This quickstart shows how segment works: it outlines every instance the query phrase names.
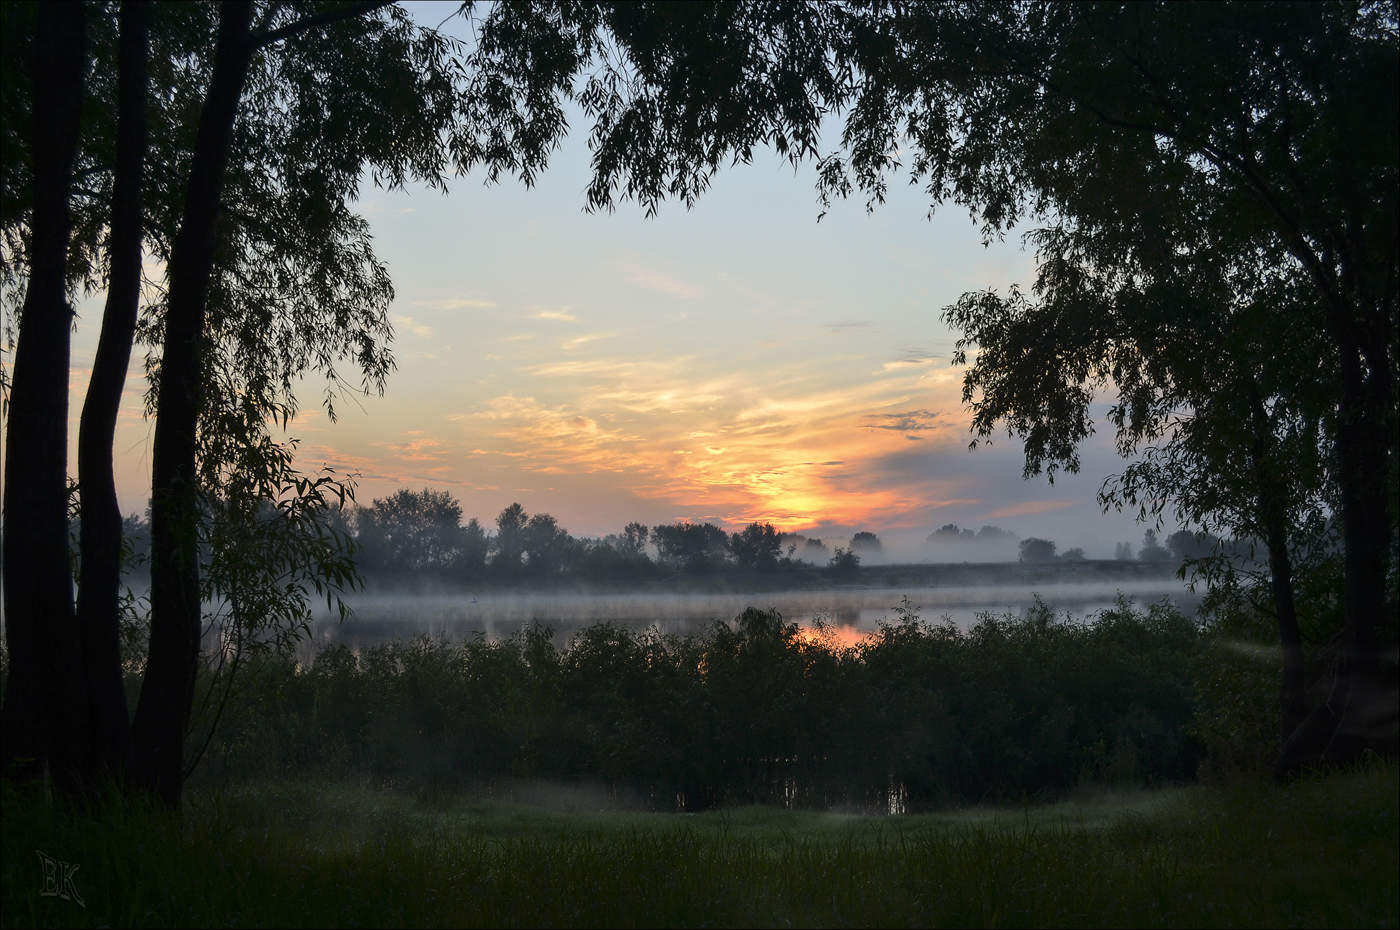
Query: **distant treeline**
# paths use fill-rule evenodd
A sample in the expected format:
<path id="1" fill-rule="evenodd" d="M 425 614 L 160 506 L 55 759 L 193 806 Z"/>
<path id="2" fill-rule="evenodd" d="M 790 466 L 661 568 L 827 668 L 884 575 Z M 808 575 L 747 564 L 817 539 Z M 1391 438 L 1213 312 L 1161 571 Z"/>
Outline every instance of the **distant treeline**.
<path id="1" fill-rule="evenodd" d="M 650 526 L 631 521 L 618 533 L 598 538 L 575 537 L 548 513 L 528 514 L 518 502 L 502 510 L 492 531 L 473 518 L 463 523 L 462 505 L 446 491 L 402 489 L 367 506 L 325 510 L 326 528 L 352 542 L 356 564 L 367 579 L 383 581 L 427 580 L 464 583 L 495 582 L 504 584 L 551 579 L 610 582 L 642 581 L 682 574 L 701 576 L 730 572 L 769 573 L 817 567 L 836 578 L 858 575 L 862 562 L 887 561 L 883 544 L 874 532 L 858 531 L 843 545 L 828 546 L 828 540 L 781 532 L 768 523 L 753 523 L 735 534 L 710 523 L 683 522 Z M 961 547 L 1004 550 L 1006 558 L 1015 558 L 1018 536 L 996 526 L 984 525 L 977 532 L 947 523 L 927 537 L 929 561 L 947 559 Z M 1150 529 L 1136 556 L 1127 543 L 1119 544 L 1117 559 L 1177 563 L 1211 554 L 1221 542 L 1208 534 L 1177 532 L 1160 545 Z M 1058 554 L 1056 542 L 1038 538 L 1019 540 L 1019 561 L 1029 563 L 1085 560 L 1083 550 L 1073 548 Z M 149 527 L 143 519 L 128 517 L 123 528 L 130 564 L 141 564 L 149 547 Z M 278 511 L 268 506 L 268 519 L 275 519 Z"/>
<path id="2" fill-rule="evenodd" d="M 985 618 L 968 632 L 923 623 L 908 613 L 854 649 L 805 633 L 773 612 L 752 610 L 701 635 L 680 637 L 601 624 L 582 630 L 562 649 L 538 626 L 503 642 L 476 638 L 459 645 L 428 639 L 364 649 L 327 648 L 306 668 L 286 658 L 251 659 L 204 763 L 205 777 L 365 778 L 375 783 L 440 791 L 536 779 L 599 783 L 657 809 L 697 809 L 728 803 L 921 808 L 972 802 L 1055 796 L 1083 782 L 1141 784 L 1192 778 L 1201 750 L 1193 734 L 1202 635 L 1194 622 L 1164 605 L 1139 612 L 1122 605 L 1090 623 L 1069 622 L 1040 605 L 1021 617 Z"/>
<path id="3" fill-rule="evenodd" d="M 1132 545 L 1124 541 L 1115 546 L 1115 560 L 1178 564 L 1220 556 L 1236 561 L 1248 561 L 1253 559 L 1253 549 L 1248 542 L 1224 540 L 1210 533 L 1181 530 L 1168 535 L 1163 546 L 1155 530 L 1147 529 L 1141 546 L 1135 552 Z M 1019 542 L 1019 558 L 1021 562 L 1038 563 L 1061 561 L 1084 561 L 1086 557 L 1082 548 L 1071 548 L 1059 553 L 1055 541 L 1032 537 Z"/>
<path id="4" fill-rule="evenodd" d="M 779 531 L 769 523 L 752 523 L 739 533 L 730 533 L 711 523 L 682 522 L 649 526 L 632 521 L 618 533 L 598 538 L 575 537 L 548 513 L 528 514 L 519 503 L 512 503 L 496 517 L 494 533 L 473 517 L 464 523 L 461 504 L 447 492 L 424 488 L 421 492 L 404 488 L 367 506 L 325 510 L 326 529 L 352 542 L 357 566 L 368 579 L 401 581 L 407 579 L 458 582 L 541 580 L 567 578 L 589 581 L 625 581 L 663 578 L 674 574 L 709 575 L 727 571 L 774 573 L 785 569 L 821 567 L 837 577 L 856 574 L 863 559 L 880 559 L 885 551 L 875 532 L 857 531 L 846 544 L 829 547 L 825 540 Z M 123 535 L 128 565 L 143 565 L 150 547 L 149 523 L 132 515 L 124 520 Z M 983 529 L 1014 540 L 1012 535 L 991 526 Z M 277 510 L 269 505 L 266 518 L 277 519 Z"/>
<path id="5" fill-rule="evenodd" d="M 500 512 L 492 533 L 473 517 L 463 525 L 461 505 L 445 491 L 404 489 L 341 515 L 358 545 L 357 561 L 367 576 L 414 576 L 467 581 L 538 579 L 568 577 L 589 580 L 649 579 L 679 572 L 699 575 L 731 570 L 770 572 L 800 565 L 822 565 L 838 573 L 856 570 L 862 555 L 878 555 L 882 545 L 874 533 L 858 532 L 847 546 L 830 551 L 822 540 L 779 532 L 769 523 L 754 523 L 732 535 L 714 524 L 686 522 L 650 526 L 631 521 L 618 533 L 599 538 L 575 538 L 549 513 L 528 514 L 518 502 Z"/>

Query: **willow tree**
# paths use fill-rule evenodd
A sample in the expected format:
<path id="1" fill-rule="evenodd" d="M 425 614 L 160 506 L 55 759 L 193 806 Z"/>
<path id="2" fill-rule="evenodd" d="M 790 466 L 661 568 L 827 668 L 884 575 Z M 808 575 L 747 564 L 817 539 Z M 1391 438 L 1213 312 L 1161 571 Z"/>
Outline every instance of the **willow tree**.
<path id="1" fill-rule="evenodd" d="M 1277 603 L 1289 601 L 1287 553 L 1299 515 L 1324 500 L 1340 519 L 1345 568 L 1346 655 L 1330 699 L 1294 730 L 1281 769 L 1326 752 L 1348 752 L 1394 725 L 1395 677 L 1379 638 L 1396 559 L 1397 305 L 1397 25 L 1394 4 L 972 3 L 500 4 L 479 22 L 474 104 L 502 148 L 562 119 L 558 101 L 571 98 L 592 122 L 590 207 L 635 197 L 650 213 L 668 196 L 690 204 L 716 171 L 766 145 L 795 161 L 816 158 L 822 198 L 862 193 L 874 207 L 900 168 L 925 189 L 933 207 L 952 202 L 969 210 L 990 238 L 1036 223 L 1040 275 L 1034 299 L 968 295 L 949 314 L 981 351 L 965 381 L 979 432 L 1004 424 L 1026 441 L 1027 472 L 1078 467 L 1077 446 L 1093 429 L 1088 410 L 1097 390 L 1120 391 L 1114 414 L 1122 452 L 1166 449 L 1173 468 L 1191 468 L 1193 483 L 1176 491 L 1147 468 L 1128 471 L 1117 493 L 1171 498 L 1185 516 L 1212 514 L 1270 536 Z M 1289 654 L 1286 719 L 1297 719 L 1296 633 L 1284 608 L 1279 634 Z M 845 118 L 838 149 L 819 153 L 821 121 Z M 1173 408 L 1192 414 L 1186 429 L 1173 425 Z"/>
<path id="2" fill-rule="evenodd" d="M 965 300 L 949 315 L 982 348 L 964 384 L 979 432 L 1003 422 L 1026 439 L 1027 467 L 1076 464 L 1073 449 L 1091 428 L 1086 415 L 1096 387 L 1119 391 L 1114 417 L 1125 452 L 1150 439 L 1189 454 L 1201 477 L 1180 490 L 1189 514 L 1201 489 L 1221 486 L 1270 541 L 1276 581 L 1287 582 L 1283 540 L 1289 509 L 1309 499 L 1335 499 L 1344 548 L 1347 649 L 1330 698 L 1295 728 L 1283 752 L 1281 772 L 1321 756 L 1345 756 L 1373 739 L 1394 748 L 1395 681 L 1379 639 L 1387 616 L 1387 570 L 1394 571 L 1397 401 L 1397 27 L 1392 5 L 969 4 L 961 7 L 898 7 L 879 27 L 897 53 L 884 129 L 904 131 L 916 152 L 912 166 L 935 198 L 950 197 L 975 208 L 992 232 L 1027 218 L 1051 221 L 1035 238 L 1040 266 L 1036 297 L 1005 316 L 1006 302 Z M 1183 431 L 1172 426 L 1173 404 L 1199 419 Z M 1281 610 L 1281 638 L 1290 652 L 1297 641 Z M 1029 332 L 1038 332 L 1038 351 L 1018 354 Z"/>
<path id="3" fill-rule="evenodd" d="M 351 208 L 366 170 L 386 186 L 417 178 L 439 186 L 454 160 L 440 136 L 458 115 L 450 42 L 414 24 L 401 9 L 377 3 L 300 5 L 231 3 L 157 5 L 150 18 L 149 143 L 140 164 L 140 223 L 108 223 L 117 170 L 116 82 L 93 80 L 88 105 L 53 105 L 55 67 L 108 75 L 119 42 L 115 8 L 75 5 L 55 11 L 60 21 L 96 20 L 100 41 L 61 57 L 49 43 L 35 79 L 16 79 L 7 59 L 4 109 L 54 123 L 55 114 L 84 114 L 76 154 L 81 181 L 52 201 L 72 213 L 71 233 L 57 236 L 75 258 L 56 279 L 40 259 L 50 213 L 9 208 L 29 193 L 49 191 L 51 170 L 62 166 L 45 137 L 18 138 L 7 123 L 4 165 L 4 284 L 30 302 L 108 283 L 115 302 L 132 248 L 165 263 L 168 287 L 148 286 L 136 333 L 147 345 L 157 439 L 154 465 L 151 641 L 132 739 L 131 768 L 137 782 L 174 802 L 186 772 L 184 750 L 203 625 L 200 602 L 216 596 L 233 610 L 233 628 L 276 636 L 305 617 L 307 594 L 335 590 L 354 580 L 343 549 L 313 526 L 316 510 L 345 489 L 331 476 L 307 478 L 295 471 L 289 446 L 272 440 L 271 423 L 285 424 L 298 408 L 292 387 L 305 372 L 326 377 L 328 408 L 342 390 L 381 390 L 390 368 L 389 277 L 371 248 L 367 225 Z M 7 559 L 36 552 L 15 534 L 50 534 L 56 542 L 45 563 L 56 578 L 45 604 L 24 602 L 19 583 L 5 586 L 12 669 L 6 705 L 6 753 L 42 762 L 52 746 L 109 741 L 119 756 L 122 732 L 84 736 L 85 726 L 57 715 L 101 675 L 119 673 L 112 657 L 85 667 L 73 632 L 53 618 L 74 613 L 66 573 L 66 509 L 21 522 L 18 506 L 6 513 Z M 61 417 L 44 413 L 67 399 L 67 351 L 49 358 L 47 390 L 31 391 L 22 365 L 9 399 L 7 493 L 25 501 L 41 486 L 63 486 L 66 463 Z M 35 34 L 49 7 L 7 6 L 6 42 L 21 46 Z M 35 458 L 35 443 L 19 427 L 37 417 L 60 430 L 51 456 Z M 44 349 L 30 331 L 46 316 L 21 310 L 17 352 L 25 360 Z M 121 378 L 95 378 L 88 407 L 113 406 Z M 103 562 L 93 544 L 107 522 L 94 518 L 82 562 L 92 568 Z M 111 606 L 98 583 L 85 582 L 80 594 L 97 611 Z M 25 645 L 28 630 L 59 646 L 40 655 Z M 56 703 L 26 683 L 58 680 Z M 101 461 L 83 480 L 87 492 L 103 483 Z M 288 592 L 279 606 L 255 595 L 270 590 Z M 269 505 L 281 534 L 265 532 Z M 131 336 L 117 336 L 114 350 L 129 349 Z M 7 564 L 6 581 L 29 576 Z M 126 715 L 105 714 L 119 731 Z"/>
<path id="4" fill-rule="evenodd" d="M 68 396 L 67 378 L 72 311 L 67 299 L 70 275 L 69 240 L 74 221 L 69 207 L 86 61 L 86 16 L 81 4 L 45 4 L 33 18 L 32 47 L 10 61 L 30 67 L 33 107 L 9 131 L 28 129 L 26 148 L 32 153 L 32 178 L 24 193 L 12 192 L 6 170 L 6 212 L 28 199 L 27 279 L 7 406 L 4 508 L 6 538 L 3 553 L 6 630 L 11 667 L 6 686 L 3 727 L 7 771 L 31 775 L 50 757 L 58 785 L 73 784 L 82 768 L 83 678 L 67 553 L 66 435 Z M 13 529 L 22 527 L 23 541 Z"/>

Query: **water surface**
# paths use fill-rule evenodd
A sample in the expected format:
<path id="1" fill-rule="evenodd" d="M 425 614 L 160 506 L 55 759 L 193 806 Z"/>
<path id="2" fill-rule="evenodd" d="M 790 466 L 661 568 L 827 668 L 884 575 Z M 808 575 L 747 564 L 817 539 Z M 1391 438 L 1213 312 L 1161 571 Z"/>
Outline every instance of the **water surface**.
<path id="1" fill-rule="evenodd" d="M 1056 611 L 1086 617 L 1113 606 L 1120 594 L 1140 606 L 1165 599 L 1187 612 L 1194 612 L 1201 598 L 1175 577 L 1148 579 L 1127 579 L 1111 584 L 1080 582 L 1000 585 L 917 587 L 874 587 L 844 586 L 836 588 L 754 592 L 660 593 L 654 591 L 586 593 L 564 591 L 462 592 L 417 595 L 360 593 L 346 599 L 354 613 L 343 623 L 328 615 L 314 623 L 308 654 L 334 642 L 356 647 L 426 634 L 456 642 L 479 634 L 491 638 L 507 638 L 533 622 L 552 628 L 561 644 L 582 627 L 609 620 L 637 629 L 655 627 L 663 633 L 699 633 L 717 621 L 730 621 L 749 607 L 778 610 L 786 620 L 809 627 L 819 620 L 836 628 L 839 637 L 849 641 L 877 629 L 881 621 L 897 619 L 896 609 L 906 597 L 919 617 L 928 622 L 950 622 L 962 629 L 970 628 L 981 613 L 1023 612 L 1037 595 Z"/>

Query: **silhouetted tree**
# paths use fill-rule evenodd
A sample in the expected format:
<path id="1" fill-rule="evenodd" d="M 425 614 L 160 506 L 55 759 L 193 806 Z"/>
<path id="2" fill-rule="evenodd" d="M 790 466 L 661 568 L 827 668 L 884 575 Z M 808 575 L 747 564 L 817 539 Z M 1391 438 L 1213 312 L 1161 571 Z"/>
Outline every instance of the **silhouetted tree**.
<path id="1" fill-rule="evenodd" d="M 463 569 L 465 538 L 461 524 L 462 510 L 460 504 L 449 493 L 425 488 L 420 493 L 403 488 L 388 497 L 375 499 L 371 505 L 356 511 L 357 540 L 361 546 L 365 568 L 394 574 L 435 574 L 441 577 L 459 573 Z"/>
<path id="2" fill-rule="evenodd" d="M 522 532 L 523 551 L 526 560 L 525 573 L 535 577 L 547 577 L 557 575 L 565 568 L 573 547 L 573 541 L 567 532 L 558 526 L 555 518 L 547 514 L 535 514 L 530 517 Z"/>
<path id="3" fill-rule="evenodd" d="M 971 529 L 960 529 L 956 524 L 950 523 L 942 526 L 929 535 L 928 541 L 932 543 L 941 542 L 964 542 L 976 538 L 976 534 Z"/>
<path id="4" fill-rule="evenodd" d="M 866 531 L 856 533 L 851 539 L 849 549 L 863 559 L 876 558 L 883 554 L 883 546 L 876 534 Z"/>
<path id="5" fill-rule="evenodd" d="M 78 457 L 80 508 L 82 515 L 81 558 L 77 611 L 82 636 L 94 765 L 88 779 L 118 777 L 125 772 L 129 742 L 128 710 L 122 681 L 120 611 L 122 523 L 114 479 L 113 444 L 117 417 L 141 303 L 142 187 L 146 144 L 148 5 L 144 0 L 128 0 L 121 4 L 118 55 L 118 121 L 112 196 L 108 285 L 101 331 L 80 423 Z"/>
<path id="6" fill-rule="evenodd" d="M 1143 543 L 1138 552 L 1138 561 L 1157 563 L 1171 561 L 1171 553 L 1159 543 L 1156 532 L 1151 529 L 1145 530 Z"/>
<path id="7" fill-rule="evenodd" d="M 1054 561 L 1056 557 L 1056 544 L 1052 541 L 1034 537 L 1030 537 L 1021 541 L 1019 545 L 1019 560 L 1024 563 L 1041 563 Z"/>
<path id="8" fill-rule="evenodd" d="M 30 111 L 23 122 L 33 160 L 28 214 L 30 227 L 28 278 L 9 388 L 5 461 L 3 561 L 6 632 L 10 665 L 3 712 L 5 774 L 27 781 L 40 774 L 47 757 L 59 788 L 74 792 L 89 767 L 94 748 L 88 741 L 88 692 L 81 632 L 77 627 L 68 552 L 67 418 L 71 309 L 67 302 L 71 216 L 69 202 L 86 70 L 86 20 L 84 3 L 40 4 L 31 48 L 17 58 L 32 68 Z"/>
<path id="9" fill-rule="evenodd" d="M 673 567 L 692 573 L 706 573 L 722 567 L 729 559 L 728 535 L 720 528 L 708 523 L 681 522 L 676 524 L 654 526 L 651 531 L 653 543 L 657 546 L 661 559 Z"/>
<path id="10" fill-rule="evenodd" d="M 648 537 L 648 527 L 638 522 L 630 522 L 624 528 L 622 536 L 623 551 L 631 555 L 643 555 Z"/>
<path id="11" fill-rule="evenodd" d="M 853 575 L 858 571 L 861 558 L 854 550 L 837 547 L 828 563 L 828 568 L 837 575 Z"/>
<path id="12" fill-rule="evenodd" d="M 730 539 L 730 550 L 737 565 L 741 568 L 760 571 L 771 571 L 777 567 L 781 551 L 781 541 L 774 527 L 768 523 L 759 524 L 755 522 L 750 524 L 741 532 L 732 535 Z"/>
<path id="13" fill-rule="evenodd" d="M 172 802 L 178 797 L 203 594 L 195 545 L 201 521 L 257 512 L 231 498 L 253 489 L 270 500 L 290 491 L 324 502 L 325 484 L 300 481 L 289 460 L 268 446 L 267 424 L 296 410 L 290 386 L 309 368 L 320 369 L 336 384 L 335 362 L 351 357 L 374 389 L 388 370 L 387 278 L 369 250 L 363 222 L 345 208 L 367 163 L 378 167 L 389 184 L 414 176 L 437 180 L 445 159 L 440 131 L 460 114 L 448 92 L 447 47 L 437 36 L 416 34 L 403 12 L 373 3 L 260 9 L 255 31 L 248 3 L 170 5 L 152 20 L 152 45 L 161 51 L 147 72 L 157 84 L 149 109 L 158 128 L 142 176 L 145 222 L 111 225 L 113 197 L 130 206 L 130 167 L 118 168 L 110 140 L 132 134 L 112 130 L 111 115 L 125 112 L 110 76 L 123 69 L 99 64 L 89 85 L 97 99 L 80 148 L 86 184 L 66 199 L 75 216 L 71 282 L 101 278 L 99 256 L 109 257 L 112 298 L 120 303 L 133 236 L 166 262 L 170 287 L 141 327 L 162 349 L 155 403 L 157 426 L 152 523 L 152 641 L 133 739 L 136 779 Z M 10 207 L 30 192 L 47 188 L 44 172 L 63 163 L 13 135 L 16 113 L 77 113 L 80 106 L 51 106 L 52 81 L 14 80 L 6 52 L 3 228 L 6 256 L 0 281 L 10 292 L 45 278 L 42 268 L 44 217 Z M 117 7 L 70 6 L 69 11 L 87 9 L 99 27 L 98 57 L 135 43 L 137 29 L 123 27 L 131 41 L 114 42 Z M 91 386 L 87 438 L 100 437 L 116 380 L 103 374 Z M 5 46 L 24 45 L 35 33 L 34 6 L 6 6 Z M 20 386 L 10 400 L 14 423 L 67 395 L 66 375 L 41 400 Z M 32 495 L 38 486 L 20 469 L 7 470 L 5 489 Z M 96 508 L 103 479 L 99 462 L 82 476 Z M 119 361 L 123 341 L 116 326 L 103 335 L 107 358 Z M 85 593 L 96 611 L 105 596 L 96 577 Z M 19 357 L 42 348 L 21 329 Z M 315 585 L 339 576 L 341 563 L 333 558 Z M 17 685 L 27 679 L 25 649 L 19 649 Z M 6 529 L 13 531 L 20 508 L 7 511 Z M 109 523 L 100 516 L 86 522 L 96 533 Z M 67 370 L 66 360 L 54 359 L 54 376 Z M 200 502 L 209 495 L 229 498 L 224 504 Z M 216 21 L 222 44 L 211 50 Z M 137 148 L 119 138 L 122 153 Z M 83 43 L 67 43 L 81 57 Z"/>
<path id="14" fill-rule="evenodd" d="M 1166 546 L 1173 558 L 1180 562 L 1208 558 L 1213 555 L 1221 541 L 1211 534 L 1203 532 L 1193 532 L 1186 530 L 1178 530 L 1167 537 Z"/>
<path id="15" fill-rule="evenodd" d="M 474 516 L 462 530 L 461 557 L 458 566 L 461 578 L 471 579 L 482 575 L 485 570 L 487 556 L 490 549 L 491 541 L 486 532 Z"/>
<path id="16" fill-rule="evenodd" d="M 911 112 L 886 103 L 871 124 L 920 138 L 914 169 L 936 194 L 950 193 L 981 214 L 991 230 L 1004 230 L 1031 214 L 1052 224 L 1031 234 L 1039 252 L 1035 300 L 967 294 L 947 317 L 979 351 L 964 384 L 978 434 L 988 435 L 1003 422 L 1024 439 L 1028 473 L 1075 466 L 1095 388 L 1112 383 L 1120 397 L 1111 414 L 1123 452 L 1157 448 L 1162 467 L 1129 474 L 1130 487 L 1109 488 L 1106 503 L 1178 504 L 1188 517 L 1212 516 L 1211 501 L 1233 500 L 1232 531 L 1267 540 L 1285 665 L 1285 692 L 1298 696 L 1300 661 L 1288 549 L 1309 502 L 1334 482 L 1344 527 L 1349 648 L 1331 699 L 1285 753 L 1284 770 L 1309 754 L 1355 752 L 1356 738 L 1331 739 L 1341 729 L 1365 732 L 1362 708 L 1393 699 L 1394 675 L 1380 672 L 1375 624 L 1386 615 L 1385 565 L 1395 531 L 1395 444 L 1396 419 L 1397 297 L 1389 282 L 1396 274 L 1397 121 L 1389 115 L 1380 126 L 1357 100 L 1379 101 L 1393 115 L 1397 81 L 1394 6 L 1113 5 L 929 7 L 887 20 L 892 46 L 909 41 L 887 100 L 928 100 Z M 960 69 L 939 51 L 976 47 L 984 67 Z M 944 145 L 954 125 L 966 134 L 953 149 Z M 1339 721 L 1328 708 L 1349 708 Z"/>
<path id="17" fill-rule="evenodd" d="M 492 571 L 502 577 L 514 577 L 520 573 L 522 565 L 522 557 L 525 551 L 525 529 L 529 518 L 521 505 L 517 501 L 504 509 L 497 519 L 497 532 L 493 541 L 494 553 L 491 562 Z"/>

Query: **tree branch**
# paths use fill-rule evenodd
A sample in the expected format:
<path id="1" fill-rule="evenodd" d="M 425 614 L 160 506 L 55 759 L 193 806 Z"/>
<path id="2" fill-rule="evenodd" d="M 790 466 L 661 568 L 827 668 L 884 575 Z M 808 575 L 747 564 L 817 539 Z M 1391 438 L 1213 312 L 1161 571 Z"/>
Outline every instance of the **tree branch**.
<path id="1" fill-rule="evenodd" d="M 391 4 L 392 0 L 363 0 L 363 2 L 345 3 L 317 14 L 300 19 L 280 28 L 250 36 L 250 49 L 256 50 L 302 33 L 309 29 L 357 17 Z"/>

